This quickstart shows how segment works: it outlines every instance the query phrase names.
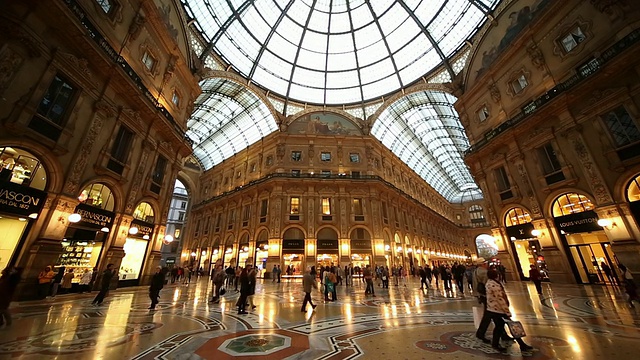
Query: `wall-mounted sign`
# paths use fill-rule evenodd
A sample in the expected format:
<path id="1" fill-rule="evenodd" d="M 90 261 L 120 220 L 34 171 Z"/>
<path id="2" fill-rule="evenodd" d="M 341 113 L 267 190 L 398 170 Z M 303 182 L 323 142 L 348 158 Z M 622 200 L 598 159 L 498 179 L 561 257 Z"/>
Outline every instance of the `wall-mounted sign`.
<path id="1" fill-rule="evenodd" d="M 558 231 L 563 231 L 568 234 L 575 233 L 589 232 L 602 230 L 602 227 L 597 224 L 599 219 L 594 210 L 587 211 L 553 218 Z"/>
<path id="2" fill-rule="evenodd" d="M 75 213 L 81 215 L 81 220 L 74 225 L 74 226 L 90 228 L 95 229 L 101 229 L 104 227 L 111 228 L 115 217 L 115 213 L 108 211 L 95 207 L 81 203 L 77 205 L 75 209 Z"/>
<path id="3" fill-rule="evenodd" d="M 40 190 L 19 185 L 9 182 L 0 182 L 0 212 L 10 213 L 11 214 L 22 215 L 26 217 L 34 213 L 39 214 L 46 200 L 47 193 Z"/>
<path id="4" fill-rule="evenodd" d="M 530 233 L 535 229 L 532 223 L 526 223 L 524 224 L 517 225 L 506 227 L 507 237 L 511 240 L 516 240 L 530 239 L 537 238 Z"/>
<path id="5" fill-rule="evenodd" d="M 284 239 L 282 244 L 282 248 L 285 249 L 304 249 L 304 240 L 300 239 L 301 240 L 288 240 Z"/>
<path id="6" fill-rule="evenodd" d="M 351 240 L 351 249 L 353 250 L 357 249 L 358 250 L 367 250 L 371 251 L 371 240 Z"/>
<path id="7" fill-rule="evenodd" d="M 338 248 L 338 240 L 317 240 L 317 249 L 319 250 L 328 249 L 333 250 L 337 250 Z"/>
<path id="8" fill-rule="evenodd" d="M 135 234 L 130 234 L 129 237 L 140 238 L 147 240 L 151 238 L 153 234 L 154 224 L 134 219 L 135 220 L 132 220 L 130 228 L 134 227 L 138 228 L 138 232 Z"/>

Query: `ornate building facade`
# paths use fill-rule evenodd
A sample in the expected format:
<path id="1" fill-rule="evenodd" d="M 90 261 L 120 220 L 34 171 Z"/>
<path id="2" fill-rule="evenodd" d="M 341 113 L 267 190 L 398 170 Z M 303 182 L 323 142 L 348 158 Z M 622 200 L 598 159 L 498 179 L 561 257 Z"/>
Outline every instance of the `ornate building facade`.
<path id="1" fill-rule="evenodd" d="M 173 1 L 85 1 L 3 2 L 0 41 L 0 95 L 0 160 L 2 175 L 0 232 L 3 238 L 0 266 L 14 265 L 25 268 L 24 280 L 18 293 L 23 297 L 33 297 L 37 275 L 47 266 L 74 270 L 77 279 L 85 270 L 102 269 L 112 262 L 120 274 L 113 280 L 121 286 L 146 283 L 160 261 L 160 249 L 165 233 L 165 220 L 174 181 L 183 167 L 183 161 L 191 152 L 191 142 L 185 137 L 186 120 L 190 113 L 190 105 L 200 92 L 197 81 L 191 71 L 191 55 L 179 8 Z"/>
<path id="2" fill-rule="evenodd" d="M 640 13 L 637 6 L 628 1 L 519 1 L 510 3 L 476 43 L 464 73 L 465 80 L 456 105 L 471 143 L 465 158 L 484 194 L 493 236 L 499 247 L 499 256 L 514 278 L 527 278 L 530 265 L 543 263 L 552 282 L 603 283 L 608 281 L 604 269 L 624 264 L 637 273 L 640 262 L 638 195 L 638 178 L 640 171 L 639 91 Z"/>

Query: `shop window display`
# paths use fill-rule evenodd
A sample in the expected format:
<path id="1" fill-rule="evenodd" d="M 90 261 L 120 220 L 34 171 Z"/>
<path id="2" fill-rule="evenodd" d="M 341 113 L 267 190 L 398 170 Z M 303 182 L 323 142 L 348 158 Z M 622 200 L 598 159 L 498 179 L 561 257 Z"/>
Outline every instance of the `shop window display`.
<path id="1" fill-rule="evenodd" d="M 26 218 L 19 218 L 7 216 L 0 216 L 0 230 L 2 234 L 2 241 L 0 241 L 0 269 L 3 269 L 7 267 L 12 256 L 28 222 L 27 222 Z"/>
<path id="2" fill-rule="evenodd" d="M 125 256 L 123 257 L 119 271 L 119 280 L 135 280 L 139 279 L 140 273 L 146 252 L 148 241 L 139 239 L 127 238 L 124 246 Z"/>
<path id="3" fill-rule="evenodd" d="M 69 240 L 66 239 L 61 242 L 62 248 L 62 252 L 57 261 L 55 267 L 60 267 L 64 266 L 67 270 L 71 268 L 74 270 L 74 277 L 71 283 L 78 283 L 85 269 L 91 271 L 96 267 L 102 248 L 102 242 Z"/>
<path id="4" fill-rule="evenodd" d="M 47 180 L 46 173 L 39 160 L 30 153 L 21 149 L 9 147 L 0 147 L 0 182 L 7 181 L 17 184 L 41 190 L 45 189 Z"/>

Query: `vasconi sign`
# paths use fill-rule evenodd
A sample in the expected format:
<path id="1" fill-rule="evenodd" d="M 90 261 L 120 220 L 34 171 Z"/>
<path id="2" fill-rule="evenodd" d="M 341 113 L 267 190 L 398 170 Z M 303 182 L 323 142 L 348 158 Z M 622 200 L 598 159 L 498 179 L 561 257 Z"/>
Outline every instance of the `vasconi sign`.
<path id="1" fill-rule="evenodd" d="M 19 185 L 9 182 L 0 182 L 0 212 L 24 216 L 28 216 L 35 213 L 38 214 L 42 208 L 46 199 L 47 193 L 43 191 Z"/>

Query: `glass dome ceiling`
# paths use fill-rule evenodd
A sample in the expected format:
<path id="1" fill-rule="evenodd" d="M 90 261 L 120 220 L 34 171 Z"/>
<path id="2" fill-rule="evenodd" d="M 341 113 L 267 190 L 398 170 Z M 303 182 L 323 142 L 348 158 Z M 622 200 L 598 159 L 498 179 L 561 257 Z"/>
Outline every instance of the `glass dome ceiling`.
<path id="1" fill-rule="evenodd" d="M 424 91 L 404 96 L 386 108 L 372 126 L 371 133 L 451 203 L 458 203 L 470 199 L 482 199 L 482 193 L 474 181 L 463 159 L 462 152 L 470 146 L 464 129 L 453 106 L 456 99 L 453 95 L 439 91 Z"/>
<path id="2" fill-rule="evenodd" d="M 367 101 L 393 92 L 410 84 L 442 64 L 453 74 L 449 61 L 466 39 L 471 37 L 500 0 L 244 0 L 181 0 L 193 23 L 208 43 L 201 57 L 213 50 L 249 80 L 279 95 L 305 103 L 342 105 Z"/>

